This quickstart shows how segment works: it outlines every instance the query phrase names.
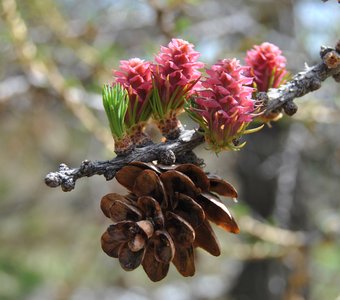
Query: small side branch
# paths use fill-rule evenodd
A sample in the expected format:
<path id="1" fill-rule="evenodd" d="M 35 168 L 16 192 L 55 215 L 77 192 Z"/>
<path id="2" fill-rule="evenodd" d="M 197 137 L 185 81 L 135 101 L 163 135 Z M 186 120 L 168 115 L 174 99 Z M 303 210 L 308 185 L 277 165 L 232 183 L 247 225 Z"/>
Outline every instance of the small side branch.
<path id="1" fill-rule="evenodd" d="M 89 177 L 95 175 L 104 175 L 107 181 L 113 179 L 117 171 L 132 161 L 137 161 L 150 162 L 156 160 L 165 160 L 167 164 L 175 162 L 176 158 L 181 158 L 183 161 L 183 157 L 186 156 L 193 162 L 192 150 L 200 144 L 204 143 L 204 136 L 195 130 L 184 130 L 178 139 L 157 144 L 153 144 L 140 148 L 136 148 L 126 156 L 117 156 L 111 160 L 103 161 L 92 161 L 86 160 L 82 162 L 79 168 L 70 168 L 64 164 L 60 164 L 58 172 L 51 172 L 45 176 L 45 183 L 50 187 L 56 187 L 61 186 L 63 191 L 70 191 L 74 189 L 76 181 L 80 178 L 85 177 Z M 199 164 L 203 162 L 196 158 L 196 163 Z"/>

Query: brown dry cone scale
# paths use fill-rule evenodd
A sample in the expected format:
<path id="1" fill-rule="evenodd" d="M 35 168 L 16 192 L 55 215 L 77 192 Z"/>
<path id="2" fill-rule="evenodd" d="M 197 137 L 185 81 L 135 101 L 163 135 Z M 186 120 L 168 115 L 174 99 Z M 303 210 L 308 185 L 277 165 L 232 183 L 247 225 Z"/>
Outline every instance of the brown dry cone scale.
<path id="1" fill-rule="evenodd" d="M 112 257 L 118 258 L 122 268 L 128 271 L 142 265 L 149 278 L 153 281 L 159 281 L 167 275 L 170 263 L 174 264 L 180 274 L 184 276 L 193 276 L 195 272 L 195 248 L 200 247 L 215 256 L 221 255 L 220 247 L 210 223 L 212 222 L 229 232 L 238 233 L 239 229 L 235 220 L 227 208 L 220 200 L 217 194 L 233 198 L 237 198 L 237 193 L 233 186 L 220 178 L 208 175 L 199 167 L 191 164 L 168 166 L 156 165 L 152 163 L 132 162 L 116 173 L 116 180 L 131 192 L 125 196 L 114 193 L 108 194 L 101 199 L 101 208 L 106 217 L 110 218 L 113 222 L 102 236 L 102 247 L 105 253 Z"/>

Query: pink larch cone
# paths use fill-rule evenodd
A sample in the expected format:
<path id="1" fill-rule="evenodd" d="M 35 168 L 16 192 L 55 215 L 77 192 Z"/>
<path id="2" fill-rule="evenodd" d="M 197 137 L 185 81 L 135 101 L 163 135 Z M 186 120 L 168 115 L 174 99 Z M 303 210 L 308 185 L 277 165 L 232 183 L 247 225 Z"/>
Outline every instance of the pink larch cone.
<path id="1" fill-rule="evenodd" d="M 149 62 L 137 58 L 133 58 L 128 60 L 122 60 L 120 63 L 119 70 L 114 71 L 115 80 L 115 84 L 120 84 L 127 90 L 129 97 L 129 104 L 125 118 L 125 122 L 128 133 L 131 137 L 133 143 L 138 146 L 138 145 L 147 143 L 151 139 L 143 132 L 146 123 L 151 115 L 151 107 L 149 101 L 152 90 L 152 83 L 150 66 Z"/>
<path id="2" fill-rule="evenodd" d="M 163 135 L 169 138 L 177 138 L 180 124 L 176 117 L 183 109 L 183 107 L 188 98 L 199 86 L 198 81 L 201 75 L 199 69 L 204 67 L 203 63 L 197 61 L 200 55 L 199 52 L 195 51 L 193 45 L 188 42 L 181 39 L 172 39 L 167 47 L 161 47 L 161 51 L 155 58 L 156 64 L 151 66 L 154 82 L 154 86 L 157 91 L 157 96 L 152 99 L 159 104 L 153 106 L 153 114 Z"/>
<path id="3" fill-rule="evenodd" d="M 254 79 L 258 92 L 267 92 L 269 88 L 276 88 L 283 83 L 284 79 L 288 72 L 286 70 L 286 58 L 282 55 L 282 51 L 278 47 L 270 43 L 266 42 L 259 45 L 255 45 L 252 50 L 247 51 L 247 55 L 245 59 L 247 65 L 250 66 L 255 78 Z"/>
<path id="4" fill-rule="evenodd" d="M 254 89 L 248 86 L 252 83 L 253 78 L 245 76 L 249 72 L 249 68 L 240 65 L 239 61 L 235 59 L 223 59 L 207 70 L 208 78 L 201 83 L 205 89 L 197 92 L 197 97 L 193 102 L 193 107 L 188 110 L 190 116 L 199 123 L 204 131 L 206 140 L 215 151 L 219 151 L 225 149 L 235 149 L 239 148 L 236 142 L 244 132 L 247 126 L 253 120 L 254 105 L 254 101 L 251 97 Z"/>

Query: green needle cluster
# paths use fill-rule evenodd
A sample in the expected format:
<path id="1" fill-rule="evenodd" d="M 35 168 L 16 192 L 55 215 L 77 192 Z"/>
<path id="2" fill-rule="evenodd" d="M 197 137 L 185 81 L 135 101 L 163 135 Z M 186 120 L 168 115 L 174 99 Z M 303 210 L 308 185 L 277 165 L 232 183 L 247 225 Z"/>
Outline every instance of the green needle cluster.
<path id="1" fill-rule="evenodd" d="M 125 136 L 126 132 L 125 122 L 124 121 L 128 106 L 128 93 L 120 84 L 116 84 L 112 87 L 108 85 L 104 85 L 102 92 L 103 103 L 109 122 L 111 131 L 113 136 L 115 140 L 118 140 Z"/>

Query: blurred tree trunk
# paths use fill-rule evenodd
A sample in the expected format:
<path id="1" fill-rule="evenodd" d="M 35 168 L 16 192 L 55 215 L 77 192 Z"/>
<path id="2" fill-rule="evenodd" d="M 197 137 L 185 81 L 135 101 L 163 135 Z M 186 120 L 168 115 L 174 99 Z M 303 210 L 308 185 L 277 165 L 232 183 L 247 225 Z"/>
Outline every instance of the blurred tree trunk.
<path id="1" fill-rule="evenodd" d="M 301 154 L 306 136 L 305 129 L 299 125 L 291 125 L 285 128 L 282 123 L 272 129 L 266 128 L 255 137 L 249 137 L 247 149 L 240 154 L 236 168 L 240 178 L 242 194 L 241 199 L 245 201 L 253 211 L 254 217 L 267 220 L 274 219 L 276 225 L 282 228 L 294 230 L 306 230 L 308 226 L 307 210 L 299 181 L 299 170 L 301 166 Z M 308 248 L 302 247 L 297 249 L 293 249 L 283 258 L 270 258 L 259 260 L 248 260 L 244 262 L 243 268 L 232 290 L 232 296 L 238 300 L 256 300 L 307 299 L 308 289 L 308 275 L 307 271 L 308 255 Z M 298 296 L 304 298 L 294 298 Z"/>
<path id="2" fill-rule="evenodd" d="M 278 178 L 279 154 L 282 150 L 282 140 L 287 130 L 281 126 L 275 126 L 275 128 L 266 128 L 254 136 L 249 136 L 247 146 L 240 154 L 237 163 L 236 169 L 240 179 L 241 185 L 242 195 L 241 199 L 247 203 L 252 210 L 254 215 L 260 218 L 268 219 L 274 214 Z M 287 275 L 287 270 L 279 260 L 275 259 L 264 259 L 262 260 L 248 260 L 244 262 L 243 268 L 232 290 L 232 295 L 235 300 L 278 300 L 282 299 Z M 277 283 L 272 284 L 276 291 L 272 291 L 271 281 L 276 279 Z"/>
<path id="3" fill-rule="evenodd" d="M 304 130 L 295 125 L 287 126 L 278 122 L 272 129 L 266 128 L 253 136 L 249 136 L 247 145 L 238 157 L 236 168 L 241 184 L 242 195 L 241 199 L 245 201 L 252 210 L 255 217 L 267 220 L 274 220 L 276 225 L 280 227 L 295 230 L 305 230 L 308 225 L 306 210 L 299 186 L 299 176 L 300 156 L 303 145 Z M 249 260 L 244 262 L 243 268 L 232 289 L 231 294 L 234 300 L 256 300 L 307 299 L 308 293 L 308 277 L 307 272 L 308 248 L 292 250 L 285 258 L 271 258 L 260 260 Z M 261 19 L 267 28 L 271 28 L 288 36 L 293 36 L 293 6 L 291 1 L 283 1 L 274 6 L 264 5 L 258 13 L 261 13 Z M 258 2 L 257 7 L 261 6 Z"/>

